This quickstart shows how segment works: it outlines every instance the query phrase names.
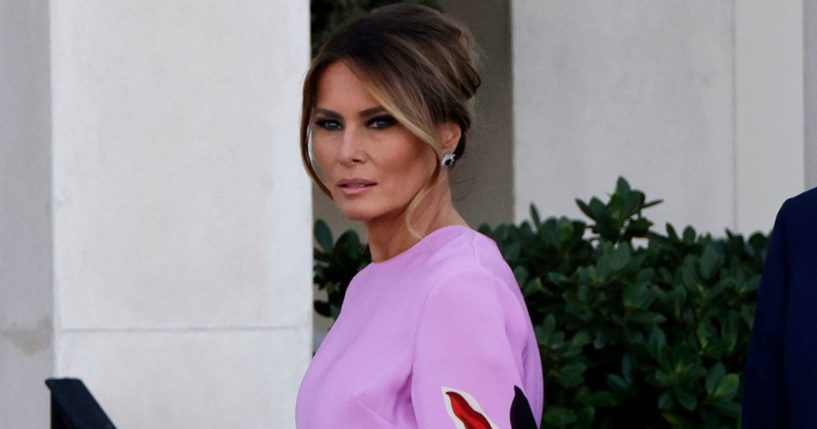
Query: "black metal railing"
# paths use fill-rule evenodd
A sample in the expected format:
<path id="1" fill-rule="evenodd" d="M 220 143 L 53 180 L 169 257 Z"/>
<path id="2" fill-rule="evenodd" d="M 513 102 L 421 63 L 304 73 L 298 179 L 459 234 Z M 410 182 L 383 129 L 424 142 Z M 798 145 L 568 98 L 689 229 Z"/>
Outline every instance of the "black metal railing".
<path id="1" fill-rule="evenodd" d="M 45 382 L 51 392 L 51 429 L 115 429 L 115 426 L 87 388 L 81 380 L 72 378 L 49 378 Z"/>

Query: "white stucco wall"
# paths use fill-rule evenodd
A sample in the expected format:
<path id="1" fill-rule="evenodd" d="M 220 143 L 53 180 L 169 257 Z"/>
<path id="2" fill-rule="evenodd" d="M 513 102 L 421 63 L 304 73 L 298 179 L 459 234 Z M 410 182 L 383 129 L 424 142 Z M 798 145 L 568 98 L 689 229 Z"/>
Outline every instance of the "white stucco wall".
<path id="1" fill-rule="evenodd" d="M 805 148 L 804 153 L 805 159 L 806 188 L 817 187 L 817 3 L 812 1 L 804 1 L 803 5 L 804 23 L 804 98 Z"/>
<path id="2" fill-rule="evenodd" d="M 735 79 L 736 96 L 735 103 L 736 118 L 735 133 L 737 166 L 736 171 L 736 223 L 739 230 L 771 229 L 776 213 L 784 200 L 803 191 L 806 185 L 804 156 L 804 66 L 803 1 L 769 2 L 761 0 L 743 0 L 735 2 L 735 48 L 736 56 Z"/>
<path id="3" fill-rule="evenodd" d="M 782 200 L 804 190 L 802 2 L 722 1 L 655 2 L 640 0 L 618 2 L 513 0 L 512 5 L 513 30 L 516 218 L 527 218 L 529 202 L 534 201 L 545 214 L 567 214 L 581 216 L 572 199 L 611 193 L 617 175 L 626 176 L 632 185 L 645 191 L 649 199 L 662 198 L 664 203 L 645 212 L 662 229 L 666 221 L 682 227 L 687 224 L 720 235 L 725 227 L 742 232 L 769 231 Z"/>
<path id="4" fill-rule="evenodd" d="M 0 0 L 0 428 L 46 428 L 49 422 L 48 391 L 43 382 L 53 371 L 52 323 L 51 216 L 50 126 L 48 2 L 43 0 L 32 1 Z"/>
<path id="5" fill-rule="evenodd" d="M 662 231 L 665 221 L 682 226 L 688 224 L 717 233 L 733 223 L 734 160 L 733 135 L 733 12 L 731 2 L 656 2 L 631 0 L 622 2 L 513 0 L 512 5 L 514 77 L 515 174 L 515 212 L 518 220 L 527 218 L 531 201 L 546 215 L 582 216 L 573 199 L 605 196 L 613 190 L 617 176 L 625 176 L 632 186 L 645 191 L 648 199 L 665 199 L 664 203 L 645 212 Z"/>
<path id="6" fill-rule="evenodd" d="M 221 1 L 119 2 L 97 1 L 51 3 L 51 29 L 53 78 L 54 280 L 56 295 L 56 375 L 82 377 L 113 420 L 120 427 L 293 427 L 296 389 L 311 356 L 311 196 L 298 155 L 299 83 L 308 61 L 309 2 Z"/>

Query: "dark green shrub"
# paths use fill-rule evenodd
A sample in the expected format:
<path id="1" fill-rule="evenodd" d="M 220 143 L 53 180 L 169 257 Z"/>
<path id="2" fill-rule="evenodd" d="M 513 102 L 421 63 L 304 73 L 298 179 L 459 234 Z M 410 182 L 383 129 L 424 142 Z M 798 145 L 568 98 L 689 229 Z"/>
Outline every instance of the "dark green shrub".
<path id="1" fill-rule="evenodd" d="M 738 427 L 740 414 L 739 397 L 740 378 L 751 330 L 757 288 L 768 239 L 758 232 L 747 239 L 727 231 L 722 239 L 699 234 L 689 226 L 680 234 L 668 223 L 663 234 L 656 232 L 641 211 L 661 201 L 646 203 L 644 193 L 632 189 L 624 179 L 619 179 L 615 192 L 604 202 L 597 198 L 577 203 L 590 222 L 562 217 L 541 219 L 535 207 L 531 206 L 531 219 L 518 225 L 480 226 L 479 231 L 493 238 L 516 275 L 534 325 L 542 357 L 547 402 L 542 427 L 656 428 L 660 427 L 699 428 Z M 314 232 L 320 247 L 315 250 L 315 283 L 328 291 L 329 302 L 314 302 L 317 313 L 336 317 L 347 285 L 356 272 L 370 261 L 369 252 L 353 231 L 346 231 L 335 243 L 325 223 L 317 221 Z"/>

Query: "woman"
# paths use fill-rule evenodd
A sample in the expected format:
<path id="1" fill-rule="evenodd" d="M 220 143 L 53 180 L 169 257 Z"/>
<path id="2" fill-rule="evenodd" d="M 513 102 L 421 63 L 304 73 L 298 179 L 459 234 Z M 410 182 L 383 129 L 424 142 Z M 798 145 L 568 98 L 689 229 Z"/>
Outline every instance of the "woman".
<path id="1" fill-rule="evenodd" d="M 341 313 L 318 350 L 300 386 L 296 409 L 297 428 L 506 428 L 539 427 L 543 403 L 543 380 L 539 351 L 527 309 L 513 275 L 493 241 L 471 229 L 452 205 L 447 173 L 464 152 L 471 121 L 471 105 L 480 80 L 475 70 L 475 47 L 468 29 L 433 9 L 414 5 L 386 6 L 343 28 L 327 41 L 313 61 L 304 83 L 301 134 L 301 149 L 307 172 L 347 217 L 364 222 L 373 262 L 355 276 L 347 291 Z"/>

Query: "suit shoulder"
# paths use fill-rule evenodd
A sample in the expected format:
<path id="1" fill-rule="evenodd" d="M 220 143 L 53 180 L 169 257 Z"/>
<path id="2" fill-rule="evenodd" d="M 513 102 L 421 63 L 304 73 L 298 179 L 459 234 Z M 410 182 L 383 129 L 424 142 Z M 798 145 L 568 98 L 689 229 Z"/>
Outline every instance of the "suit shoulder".
<path id="1" fill-rule="evenodd" d="M 787 199 L 783 207 L 789 212 L 796 212 L 805 211 L 817 215 L 817 187 L 816 187 L 809 190 L 805 191 L 798 195 Z"/>
<path id="2" fill-rule="evenodd" d="M 798 195 L 790 198 L 785 201 L 781 208 L 778 216 L 786 235 L 790 239 L 803 240 L 801 239 L 812 240 L 817 236 L 817 225 L 814 221 L 817 216 L 817 188 L 813 188 Z"/>
<path id="3" fill-rule="evenodd" d="M 785 218 L 785 224 L 807 222 L 812 224 L 811 220 L 817 217 L 817 188 L 813 188 L 798 195 L 789 198 L 785 201 L 780 209 L 779 216 Z"/>

